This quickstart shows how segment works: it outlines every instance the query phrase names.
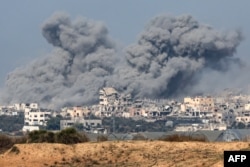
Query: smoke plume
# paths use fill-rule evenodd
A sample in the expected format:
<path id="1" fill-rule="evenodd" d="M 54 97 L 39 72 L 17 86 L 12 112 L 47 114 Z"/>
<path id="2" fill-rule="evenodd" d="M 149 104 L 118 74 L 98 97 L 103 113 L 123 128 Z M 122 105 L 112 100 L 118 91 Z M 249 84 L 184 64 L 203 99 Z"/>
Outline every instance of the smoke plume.
<path id="1" fill-rule="evenodd" d="M 208 69 L 213 71 L 223 72 L 227 71 L 231 64 L 238 62 L 233 56 L 237 47 L 242 40 L 241 33 L 234 31 L 223 32 L 218 31 L 207 25 L 201 24 L 189 15 L 185 15 L 177 17 L 161 15 L 151 20 L 139 37 L 137 43 L 128 46 L 120 61 L 125 60 L 125 63 L 118 63 L 118 53 L 114 43 L 108 35 L 108 30 L 102 23 L 82 18 L 73 21 L 66 15 L 62 13 L 53 14 L 42 26 L 42 33 L 48 42 L 54 46 L 53 51 L 48 55 L 10 73 L 6 81 L 6 85 L 4 93 L 2 97 L 4 101 L 9 103 L 20 102 L 38 102 L 52 108 L 59 108 L 64 106 L 68 106 L 90 104 L 97 102 L 99 89 L 104 86 L 113 86 L 117 89 L 127 93 L 131 93 L 134 97 L 165 98 L 178 96 L 187 93 L 199 81 L 201 74 Z"/>
<path id="2" fill-rule="evenodd" d="M 9 74 L 6 83 L 5 101 L 14 103 L 15 102 L 37 102 L 55 108 L 70 105 L 76 105 L 92 103 L 97 101 L 98 88 L 105 86 L 105 83 L 113 73 L 114 69 L 113 64 L 116 62 L 115 47 L 109 38 L 107 28 L 102 23 L 89 20 L 82 18 L 71 22 L 70 17 L 63 13 L 56 13 L 42 24 L 42 33 L 46 40 L 55 47 L 49 55 L 30 64 L 25 67 L 17 69 Z"/>
<path id="3" fill-rule="evenodd" d="M 223 72 L 228 71 L 230 64 L 234 64 L 240 61 L 233 57 L 237 47 L 242 39 L 241 33 L 236 31 L 222 32 L 216 30 L 209 26 L 201 24 L 188 15 L 178 16 L 180 17 L 164 16 L 159 16 L 151 20 L 144 30 L 141 34 L 136 44 L 133 44 L 126 49 L 126 59 L 128 67 L 124 68 L 119 71 L 119 74 L 122 73 L 119 85 L 123 85 L 124 89 L 129 91 L 135 96 L 142 97 L 159 98 L 176 97 L 185 94 L 190 94 L 190 88 L 195 86 L 195 85 L 199 80 L 201 72 L 208 69 Z"/>

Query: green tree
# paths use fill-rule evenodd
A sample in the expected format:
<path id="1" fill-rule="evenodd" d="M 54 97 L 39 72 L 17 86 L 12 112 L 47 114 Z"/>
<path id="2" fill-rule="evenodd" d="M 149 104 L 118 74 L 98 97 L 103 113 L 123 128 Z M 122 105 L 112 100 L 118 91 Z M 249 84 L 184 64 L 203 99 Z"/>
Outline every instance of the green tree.
<path id="1" fill-rule="evenodd" d="M 0 118 L 0 129 L 4 130 L 2 131 L 10 132 L 17 131 L 21 130 L 24 125 L 24 114 L 20 112 L 18 115 L 14 116 L 1 115 Z"/>
<path id="2" fill-rule="evenodd" d="M 85 142 L 89 141 L 89 138 L 84 134 L 79 133 L 75 130 L 77 129 L 71 128 L 66 128 L 66 129 L 59 131 L 61 132 L 56 133 L 56 142 L 58 143 L 69 144 L 73 144 L 78 143 Z"/>
<path id="3" fill-rule="evenodd" d="M 57 117 L 52 117 L 48 120 L 46 128 L 48 130 L 60 130 L 60 120 L 61 120 L 64 118 L 60 115 L 55 116 Z"/>

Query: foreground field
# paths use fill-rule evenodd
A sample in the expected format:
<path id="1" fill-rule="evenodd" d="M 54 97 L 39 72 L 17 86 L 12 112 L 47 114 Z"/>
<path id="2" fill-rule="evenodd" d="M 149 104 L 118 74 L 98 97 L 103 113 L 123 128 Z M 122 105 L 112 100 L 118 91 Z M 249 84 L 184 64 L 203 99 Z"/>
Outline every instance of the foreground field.
<path id="1" fill-rule="evenodd" d="M 250 143 L 248 142 L 219 143 L 197 142 L 175 142 L 153 141 L 118 141 L 114 142 L 108 141 L 109 142 L 73 144 L 75 145 L 53 144 L 42 143 L 36 144 L 17 144 L 3 154 L 0 154 L 0 166 L 5 167 L 70 167 L 68 166 L 77 167 L 89 166 L 104 167 L 115 166 L 120 167 L 137 166 L 148 167 L 152 166 L 173 167 L 173 166 L 184 167 L 204 166 L 211 167 L 209 166 L 218 167 L 223 166 L 223 150 L 245 150 L 250 148 Z"/>

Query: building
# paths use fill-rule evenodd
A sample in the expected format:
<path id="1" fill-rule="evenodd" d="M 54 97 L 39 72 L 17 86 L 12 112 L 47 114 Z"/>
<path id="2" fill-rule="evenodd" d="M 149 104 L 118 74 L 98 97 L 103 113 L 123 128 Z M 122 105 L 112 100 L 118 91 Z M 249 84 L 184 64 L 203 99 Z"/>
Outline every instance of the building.
<path id="1" fill-rule="evenodd" d="M 250 103 L 248 103 L 244 105 L 245 112 L 246 111 L 250 111 Z"/>
<path id="2" fill-rule="evenodd" d="M 72 119 L 77 118 L 83 118 L 88 115 L 91 111 L 86 107 L 69 107 L 64 109 L 66 113 L 65 117 L 68 117 Z"/>
<path id="3" fill-rule="evenodd" d="M 102 106 L 111 106 L 111 105 L 113 106 L 118 105 L 119 101 L 119 95 L 118 93 L 114 88 L 110 87 L 106 87 L 102 88 L 99 92 L 99 104 Z"/>
<path id="4" fill-rule="evenodd" d="M 20 110 L 23 111 L 27 108 L 34 109 L 38 109 L 39 107 L 37 103 L 17 103 L 15 104 L 14 105 L 14 109 L 20 111 Z"/>
<path id="5" fill-rule="evenodd" d="M 250 116 L 236 116 L 235 119 L 235 121 L 239 123 L 240 122 L 241 122 L 247 125 L 248 124 L 250 123 Z"/>
<path id="6" fill-rule="evenodd" d="M 113 115 L 115 113 L 119 113 L 117 114 L 121 115 L 128 110 L 126 109 L 132 105 L 132 101 L 130 93 L 126 95 L 118 93 L 114 88 L 110 87 L 105 87 L 99 90 L 99 111 L 96 113 L 101 117 L 109 117 Z"/>
<path id="7" fill-rule="evenodd" d="M 198 96 L 193 98 L 191 97 L 185 97 L 184 99 L 184 103 L 181 107 L 182 112 L 190 111 L 194 110 L 201 111 L 212 111 L 213 113 L 214 109 L 214 102 L 213 98 L 209 96 L 203 97 Z"/>
<path id="8" fill-rule="evenodd" d="M 22 129 L 23 132 L 28 132 L 32 131 L 39 130 L 39 126 L 36 126 L 24 125 Z"/>
<path id="9" fill-rule="evenodd" d="M 99 105 L 102 106 L 131 106 L 132 102 L 131 96 L 130 94 L 126 94 L 128 95 L 118 93 L 114 88 L 110 87 L 103 87 L 99 92 Z"/>
<path id="10" fill-rule="evenodd" d="M 24 112 L 24 119 L 25 119 L 24 121 L 25 125 L 36 126 L 34 125 L 40 126 L 38 125 L 42 126 L 46 126 L 47 121 L 50 119 L 51 112 L 47 110 L 40 109 L 36 109 L 26 108 Z"/>
<path id="11" fill-rule="evenodd" d="M 102 124 L 102 120 L 98 119 L 90 119 L 88 120 L 84 119 L 80 119 L 76 120 L 70 119 L 72 120 L 61 120 L 60 123 L 60 128 L 61 130 L 67 128 L 71 127 L 77 124 L 79 124 L 83 125 L 83 127 L 88 129 L 100 127 Z"/>

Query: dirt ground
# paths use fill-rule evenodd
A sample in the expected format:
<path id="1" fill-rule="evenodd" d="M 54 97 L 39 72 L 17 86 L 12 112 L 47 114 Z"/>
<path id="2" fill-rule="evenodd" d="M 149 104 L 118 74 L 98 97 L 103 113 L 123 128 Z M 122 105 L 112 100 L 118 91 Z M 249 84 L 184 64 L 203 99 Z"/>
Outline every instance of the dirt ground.
<path id="1" fill-rule="evenodd" d="M 0 154 L 0 166 L 3 167 L 82 167 L 87 166 L 92 167 L 111 167 L 115 166 L 120 167 L 154 167 L 176 167 L 219 167 L 223 167 L 223 150 L 242 150 L 250 148 L 250 142 L 230 142 L 226 143 L 220 142 L 211 143 L 207 142 L 175 142 L 153 141 L 106 141 L 108 142 L 91 143 L 91 142 L 73 145 L 55 144 L 42 143 L 36 144 L 17 144 L 3 154 Z"/>

